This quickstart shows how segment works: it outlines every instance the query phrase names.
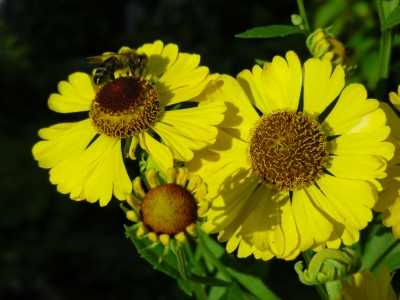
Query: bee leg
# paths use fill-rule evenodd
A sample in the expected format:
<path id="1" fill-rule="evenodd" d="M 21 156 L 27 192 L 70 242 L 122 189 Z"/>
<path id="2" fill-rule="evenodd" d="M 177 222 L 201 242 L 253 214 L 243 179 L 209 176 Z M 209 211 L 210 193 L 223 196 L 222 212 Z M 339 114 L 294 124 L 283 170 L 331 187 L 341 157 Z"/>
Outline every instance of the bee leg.
<path id="1" fill-rule="evenodd" d="M 144 65 L 142 69 L 141 67 L 140 74 L 140 76 L 142 76 L 143 70 L 144 68 L 146 70 L 146 74 L 142 77 L 146 77 L 148 72 L 148 69 L 146 65 Z"/>
<path id="2" fill-rule="evenodd" d="M 115 79 L 115 74 L 114 76 L 115 69 L 115 65 L 112 65 L 110 68 L 110 74 L 109 76 L 112 81 L 116 80 Z"/>
<path id="3" fill-rule="evenodd" d="M 133 64 L 128 63 L 127 66 L 129 70 L 129 71 L 128 72 L 127 70 L 127 75 L 128 77 L 129 73 L 130 70 L 131 75 L 134 76 L 135 69 L 135 65 Z"/>

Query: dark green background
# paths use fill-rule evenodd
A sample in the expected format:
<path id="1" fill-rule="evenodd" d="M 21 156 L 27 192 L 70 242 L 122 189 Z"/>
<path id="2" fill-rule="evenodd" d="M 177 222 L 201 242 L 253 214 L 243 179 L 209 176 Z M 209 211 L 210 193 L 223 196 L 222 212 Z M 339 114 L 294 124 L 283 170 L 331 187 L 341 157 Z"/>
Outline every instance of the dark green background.
<path id="1" fill-rule="evenodd" d="M 275 24 L 290 24 L 290 15 L 297 12 L 295 0 L 268 1 L 188 0 L 143 1 L 23 0 L 5 0 L 0 3 L 0 100 L 0 139 L 1 143 L 0 166 L 0 299 L 144 299 L 186 299 L 174 280 L 152 269 L 139 255 L 129 240 L 125 238 L 123 224 L 127 223 L 116 199 L 103 209 L 96 203 L 74 202 L 66 195 L 60 195 L 49 181 L 48 170 L 40 169 L 30 152 L 32 147 L 39 139 L 36 132 L 41 128 L 62 122 L 68 122 L 87 118 L 87 114 L 61 115 L 47 109 L 47 100 L 50 94 L 57 92 L 57 83 L 76 71 L 92 72 L 86 57 L 117 50 L 124 45 L 134 48 L 161 38 L 166 43 L 177 43 L 181 52 L 197 53 L 201 55 L 201 64 L 210 67 L 211 72 L 226 73 L 234 76 L 243 69 L 252 67 L 256 58 L 271 60 L 274 55 L 282 55 L 289 50 L 296 50 L 303 59 L 308 57 L 304 36 L 296 35 L 280 39 L 238 39 L 233 36 L 250 28 Z M 300 285 L 293 270 L 294 263 L 275 259 L 270 262 L 257 262 L 259 274 L 282 299 L 297 299 L 316 294 L 313 287 Z M 321 1 L 308 2 L 310 10 L 315 13 Z M 247 266 L 253 265 L 254 258 L 240 261 Z"/>

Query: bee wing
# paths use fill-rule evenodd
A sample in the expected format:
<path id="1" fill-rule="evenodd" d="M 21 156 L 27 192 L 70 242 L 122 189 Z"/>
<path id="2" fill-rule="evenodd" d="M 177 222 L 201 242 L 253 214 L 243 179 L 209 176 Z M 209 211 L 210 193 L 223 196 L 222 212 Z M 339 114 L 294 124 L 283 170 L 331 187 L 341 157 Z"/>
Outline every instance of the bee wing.
<path id="1" fill-rule="evenodd" d="M 111 57 L 116 57 L 119 59 L 124 58 L 122 57 L 130 56 L 133 52 L 128 53 L 128 52 L 126 53 L 107 53 L 102 55 L 96 56 L 86 57 L 90 60 L 89 63 L 92 64 L 100 64 L 106 60 Z"/>

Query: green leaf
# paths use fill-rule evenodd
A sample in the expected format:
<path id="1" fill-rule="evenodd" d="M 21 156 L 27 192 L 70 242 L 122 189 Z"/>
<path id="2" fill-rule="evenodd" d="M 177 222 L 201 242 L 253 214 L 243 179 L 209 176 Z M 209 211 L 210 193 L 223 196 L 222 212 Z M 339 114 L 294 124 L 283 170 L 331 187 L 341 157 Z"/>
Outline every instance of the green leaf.
<path id="1" fill-rule="evenodd" d="M 210 250 L 218 259 L 223 260 L 226 268 L 232 277 L 236 279 L 239 283 L 260 300 L 269 300 L 280 299 L 266 286 L 264 284 L 261 279 L 251 274 L 248 274 L 246 271 L 237 261 L 232 255 L 227 255 L 226 250 L 217 242 L 207 235 L 203 235 L 202 237 L 204 241 L 207 245 Z M 204 254 L 204 258 L 206 262 L 208 261 L 207 257 Z"/>
<path id="2" fill-rule="evenodd" d="M 248 30 L 243 33 L 238 34 L 234 37 L 245 38 L 266 38 L 281 37 L 293 34 L 300 33 L 304 33 L 305 31 L 299 28 L 299 27 L 287 25 L 273 25 L 264 27 L 259 27 L 252 29 Z"/>
<path id="3" fill-rule="evenodd" d="M 220 299 L 221 300 L 243 300 L 248 299 L 250 298 L 245 298 L 245 296 L 243 292 L 238 285 L 234 282 L 233 281 L 230 287 L 229 287 L 225 293 Z"/>
<path id="4" fill-rule="evenodd" d="M 193 293 L 196 287 L 196 283 L 193 283 L 193 282 L 181 279 L 178 279 L 177 281 L 179 286 L 183 292 L 189 296 L 193 296 Z"/>
<path id="5" fill-rule="evenodd" d="M 399 2 L 399 0 L 384 0 L 386 1 L 382 1 L 383 12 L 384 14 L 386 26 L 387 26 L 387 22 L 390 15 L 398 6 Z"/>
<path id="6" fill-rule="evenodd" d="M 231 268 L 227 268 L 227 269 L 232 276 L 243 286 L 260 300 L 264 299 L 269 300 L 276 299 L 280 299 L 266 286 L 265 286 L 261 279 L 252 275 L 237 271 L 237 270 Z"/>
<path id="7" fill-rule="evenodd" d="M 389 15 L 386 20 L 385 24 L 384 29 L 389 29 L 399 24 L 400 24 L 400 8 L 398 5 Z"/>
<path id="8" fill-rule="evenodd" d="M 363 261 L 362 269 L 369 269 L 376 277 L 379 267 L 382 265 L 387 265 L 390 272 L 400 268 L 400 260 L 398 259 L 400 256 L 400 241 L 393 236 L 391 228 L 387 228 L 383 226 L 381 222 L 377 223 L 379 224 L 374 225 L 369 233 L 367 241 L 364 248 L 364 252 L 362 256 L 362 263 Z"/>
<path id="9" fill-rule="evenodd" d="M 315 14 L 314 19 L 314 28 L 325 28 L 332 25 L 333 23 L 339 19 L 341 15 L 348 5 L 349 4 L 345 1 L 341 0 L 334 0 L 330 1 L 326 1 L 320 3 L 323 4 L 318 8 Z"/>
<path id="10" fill-rule="evenodd" d="M 159 257 L 163 256 L 164 246 L 160 243 L 154 248 L 143 251 L 140 251 L 152 244 L 153 243 L 146 238 L 142 239 L 135 238 L 131 232 L 130 234 L 130 229 L 128 226 L 124 225 L 126 232 L 128 233 L 131 240 L 142 257 L 152 265 L 154 269 L 158 270 L 176 279 L 182 279 L 179 271 L 178 264 L 175 254 L 171 250 L 163 259 L 161 263 L 159 263 Z"/>

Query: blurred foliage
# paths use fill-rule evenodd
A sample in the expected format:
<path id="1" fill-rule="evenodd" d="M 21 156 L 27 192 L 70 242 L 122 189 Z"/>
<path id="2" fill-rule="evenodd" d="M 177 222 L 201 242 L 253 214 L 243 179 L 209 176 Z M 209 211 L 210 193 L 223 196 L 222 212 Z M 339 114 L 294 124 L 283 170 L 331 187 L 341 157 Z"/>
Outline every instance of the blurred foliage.
<path id="1" fill-rule="evenodd" d="M 47 100 L 50 94 L 57 92 L 57 83 L 77 71 L 90 72 L 91 68 L 85 57 L 118 50 L 123 44 L 135 48 L 145 43 L 160 39 L 167 43 L 177 43 L 181 52 L 197 53 L 201 55 L 201 64 L 210 67 L 212 72 L 225 73 L 234 76 L 244 69 L 251 69 L 257 59 L 268 61 L 276 55 L 283 55 L 289 50 L 295 50 L 303 60 L 309 56 L 304 36 L 300 34 L 271 39 L 238 39 L 233 36 L 252 28 L 275 24 L 290 25 L 290 15 L 298 12 L 295 0 L 273 1 L 252 0 L 248 2 L 223 0 L 204 1 L 194 0 L 119 1 L 37 0 L 2 0 L 0 4 L 0 60 L 2 108 L 0 112 L 1 131 L 0 178 L 1 197 L 0 206 L 0 299 L 9 299 L 116 299 L 188 299 L 173 279 L 152 269 L 139 255 L 124 234 L 124 215 L 115 199 L 104 209 L 97 204 L 79 203 L 69 200 L 68 195 L 60 195 L 49 182 L 47 170 L 40 169 L 31 154 L 31 148 L 38 140 L 37 129 L 57 123 L 83 119 L 85 114 L 61 115 L 47 109 Z M 312 30 L 332 26 L 332 32 L 346 45 L 353 63 L 359 65 L 351 81 L 365 83 L 370 90 L 376 83 L 376 64 L 379 47 L 379 23 L 374 7 L 374 1 L 315 0 L 306 2 Z M 308 298 L 315 294 L 314 288 L 303 286 L 292 269 L 295 263 L 275 259 L 269 262 L 256 261 L 250 258 L 239 261 L 244 267 L 257 273 L 275 293 L 284 299 Z M 393 73 L 388 87 L 395 91 L 400 80 L 400 57 L 397 53 L 400 40 L 396 39 L 393 55 Z"/>

